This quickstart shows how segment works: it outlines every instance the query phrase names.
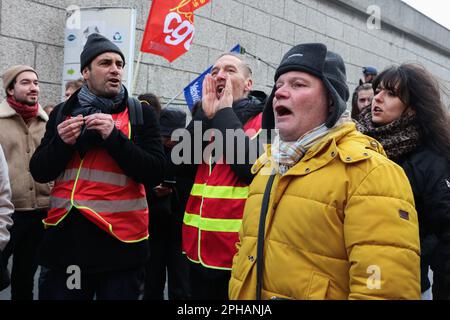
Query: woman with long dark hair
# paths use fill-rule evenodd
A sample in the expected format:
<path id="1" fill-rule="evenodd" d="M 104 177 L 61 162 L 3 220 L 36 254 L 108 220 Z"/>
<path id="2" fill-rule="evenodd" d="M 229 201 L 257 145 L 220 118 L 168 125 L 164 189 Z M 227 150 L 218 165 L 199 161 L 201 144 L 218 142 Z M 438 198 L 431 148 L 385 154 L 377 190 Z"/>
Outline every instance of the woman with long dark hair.
<path id="1" fill-rule="evenodd" d="M 419 220 L 421 247 L 421 278 L 422 298 L 430 298 L 430 283 L 428 277 L 429 265 L 433 271 L 433 286 L 432 290 L 434 299 L 450 299 L 450 125 L 447 112 L 441 99 L 439 83 L 425 68 L 417 64 L 404 64 L 384 70 L 374 81 L 373 86 L 375 93 L 371 108 L 364 109 L 360 115 L 358 129 L 364 133 L 377 139 L 383 146 L 388 157 L 403 167 L 412 187 Z"/>

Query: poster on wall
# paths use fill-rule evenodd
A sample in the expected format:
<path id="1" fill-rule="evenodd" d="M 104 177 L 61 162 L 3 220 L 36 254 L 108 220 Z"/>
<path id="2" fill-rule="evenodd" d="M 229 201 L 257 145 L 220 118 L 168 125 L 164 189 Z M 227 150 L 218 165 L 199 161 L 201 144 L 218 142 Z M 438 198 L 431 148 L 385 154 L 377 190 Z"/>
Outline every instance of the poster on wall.
<path id="1" fill-rule="evenodd" d="M 133 78 L 133 73 L 135 42 L 136 16 L 136 9 L 131 8 L 113 7 L 104 8 L 96 7 L 91 8 L 76 8 L 73 12 L 67 19 L 64 41 L 64 59 L 62 91 L 62 97 L 64 97 L 65 85 L 67 81 L 78 79 L 82 77 L 80 70 L 80 55 L 86 42 L 88 36 L 93 33 L 100 33 L 118 46 L 124 54 L 126 61 L 123 76 L 123 84 L 130 90 Z"/>

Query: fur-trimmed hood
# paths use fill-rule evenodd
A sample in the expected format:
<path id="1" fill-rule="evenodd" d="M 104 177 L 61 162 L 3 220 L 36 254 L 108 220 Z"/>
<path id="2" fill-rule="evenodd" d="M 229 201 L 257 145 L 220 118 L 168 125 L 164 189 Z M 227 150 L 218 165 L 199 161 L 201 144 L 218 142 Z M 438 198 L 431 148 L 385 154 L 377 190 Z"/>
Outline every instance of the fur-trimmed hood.
<path id="1" fill-rule="evenodd" d="M 13 116 L 17 114 L 15 110 L 11 108 L 6 99 L 4 99 L 0 104 L 0 118 L 8 118 Z M 38 112 L 37 117 L 39 117 L 46 122 L 49 120 L 47 113 L 43 110 L 42 106 L 39 103 L 38 108 Z"/>

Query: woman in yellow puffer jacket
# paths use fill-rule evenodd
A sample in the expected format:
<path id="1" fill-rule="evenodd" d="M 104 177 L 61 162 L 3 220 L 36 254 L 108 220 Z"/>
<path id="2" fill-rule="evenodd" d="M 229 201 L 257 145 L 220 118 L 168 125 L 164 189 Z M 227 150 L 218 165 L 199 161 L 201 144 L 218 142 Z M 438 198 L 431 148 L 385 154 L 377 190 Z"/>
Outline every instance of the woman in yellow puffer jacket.
<path id="1" fill-rule="evenodd" d="M 263 123 L 266 129 L 275 127 L 280 130 L 273 143 L 252 168 L 257 174 L 250 187 L 249 197 L 246 203 L 237 254 L 234 258 L 229 290 L 230 299 L 420 299 L 420 252 L 418 222 L 411 188 L 402 169 L 386 158 L 381 146 L 375 140 L 355 131 L 355 125 L 343 117 L 348 91 L 345 81 L 345 66 L 340 56 L 327 50 L 323 44 L 302 44 L 294 47 L 285 55 L 275 74 L 275 86 L 264 113 Z"/>

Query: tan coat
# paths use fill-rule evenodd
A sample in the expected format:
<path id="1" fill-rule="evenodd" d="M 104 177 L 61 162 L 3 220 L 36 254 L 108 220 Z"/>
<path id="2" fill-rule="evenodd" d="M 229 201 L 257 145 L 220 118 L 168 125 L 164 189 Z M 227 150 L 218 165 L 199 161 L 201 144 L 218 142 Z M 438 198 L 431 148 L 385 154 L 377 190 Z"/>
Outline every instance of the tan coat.
<path id="1" fill-rule="evenodd" d="M 39 144 L 45 132 L 48 117 L 40 105 L 37 117 L 32 119 L 28 125 L 25 122 L 9 105 L 5 99 L 0 105 L 0 140 L 9 168 L 9 174 L 12 192 L 12 200 L 16 211 L 28 211 L 38 209 L 47 208 L 49 205 L 50 183 L 40 184 L 35 182 L 30 174 L 29 165 L 30 160 L 35 150 Z"/>
<path id="2" fill-rule="evenodd" d="M 1 145 L 0 146 L 0 251 L 3 251 L 10 238 L 10 235 L 8 229 L 12 226 L 13 222 L 11 216 L 14 211 L 14 207 L 11 201 L 11 192 L 9 178 L 8 173 L 8 169 Z"/>

